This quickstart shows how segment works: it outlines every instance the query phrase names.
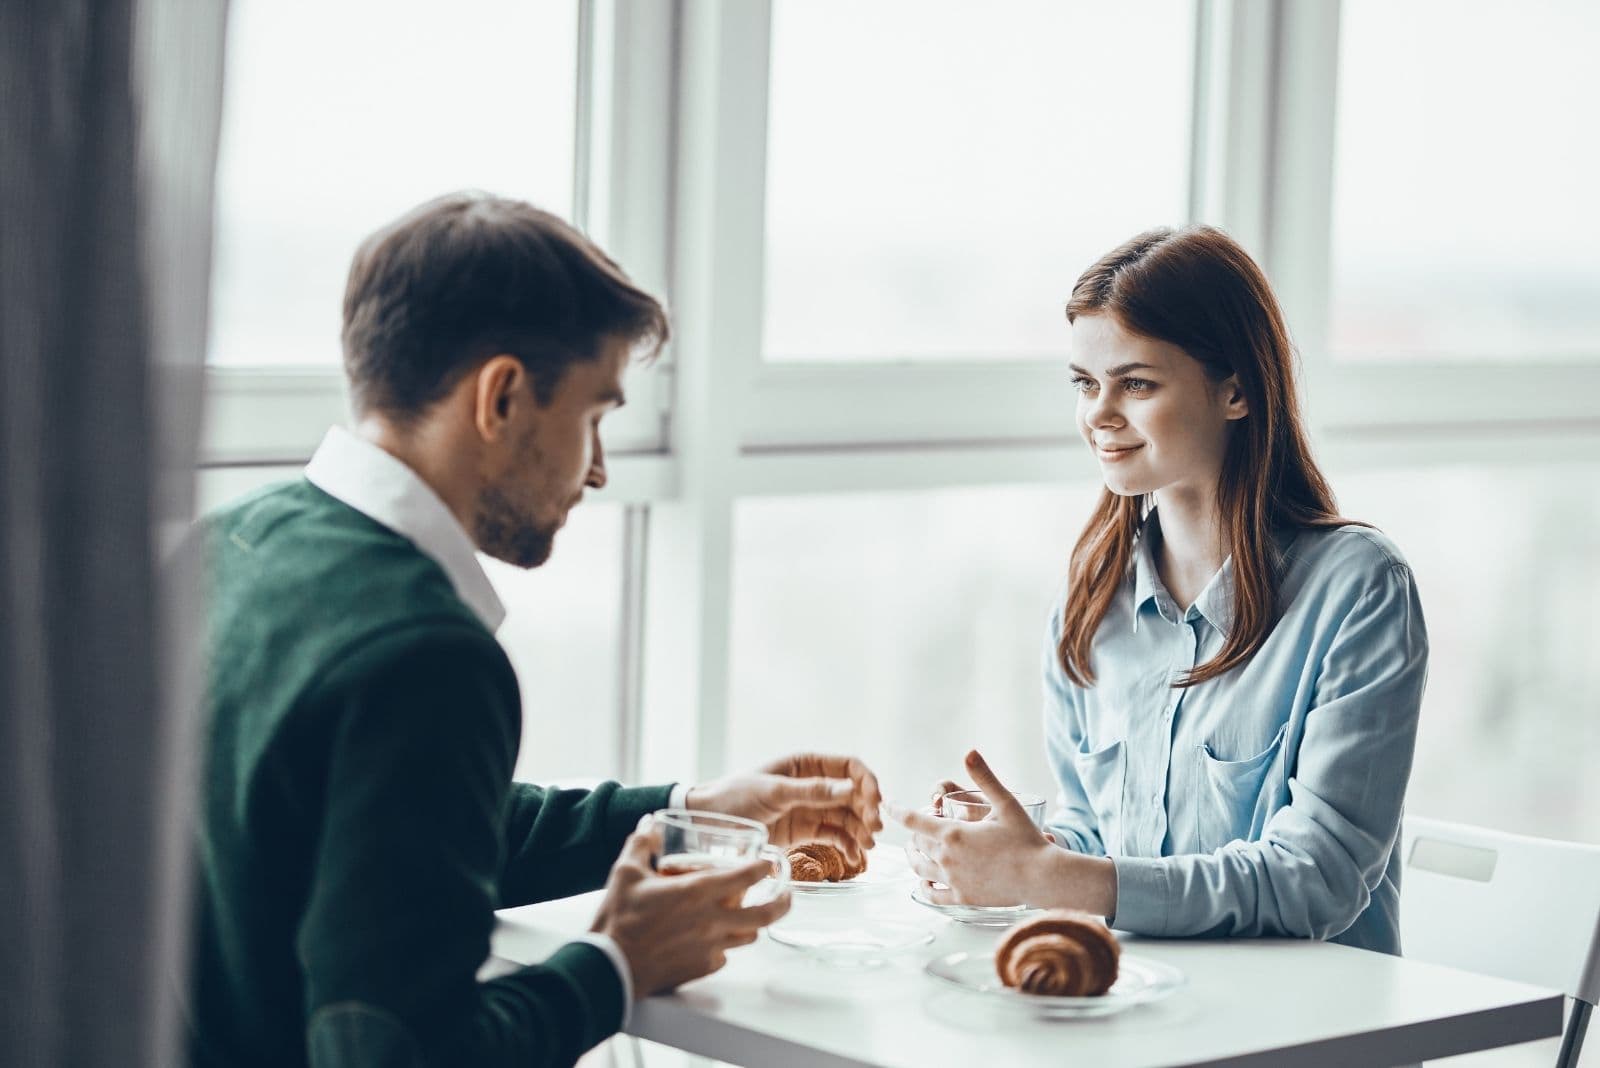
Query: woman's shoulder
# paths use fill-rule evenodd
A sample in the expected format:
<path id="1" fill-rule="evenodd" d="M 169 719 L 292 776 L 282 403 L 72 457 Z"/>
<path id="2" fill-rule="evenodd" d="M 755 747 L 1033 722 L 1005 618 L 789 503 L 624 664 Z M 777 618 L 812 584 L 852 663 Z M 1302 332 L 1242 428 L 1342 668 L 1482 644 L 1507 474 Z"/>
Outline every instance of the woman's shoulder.
<path id="1" fill-rule="evenodd" d="M 1341 588 L 1362 592 L 1384 581 L 1410 581 L 1410 566 L 1398 547 L 1386 534 L 1374 527 L 1352 523 L 1336 527 L 1301 529 L 1285 539 L 1285 584 L 1302 587 Z"/>

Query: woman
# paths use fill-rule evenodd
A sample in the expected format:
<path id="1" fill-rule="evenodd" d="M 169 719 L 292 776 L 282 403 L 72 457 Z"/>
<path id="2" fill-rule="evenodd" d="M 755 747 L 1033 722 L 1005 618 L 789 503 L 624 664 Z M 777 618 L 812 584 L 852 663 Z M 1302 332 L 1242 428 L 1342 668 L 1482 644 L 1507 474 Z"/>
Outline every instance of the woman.
<path id="1" fill-rule="evenodd" d="M 1079 908 L 1105 915 L 1117 928 L 1153 935 L 1291 935 L 1398 953 L 1399 828 L 1426 668 L 1427 638 L 1411 571 L 1393 545 L 1375 529 L 1340 518 L 1302 430 L 1289 338 L 1276 300 L 1260 268 L 1233 240 L 1212 227 L 1145 232 L 1108 254 L 1078 280 L 1067 305 L 1079 430 L 1099 461 L 1106 489 L 1071 555 L 1066 596 L 1049 623 L 1045 670 L 1045 742 L 1062 801 L 1043 840 L 1017 804 L 1002 802 L 992 820 L 966 825 L 902 810 L 896 814 L 914 833 L 913 864 L 935 901 Z M 966 767 L 991 797 L 1004 791 L 977 753 Z"/>

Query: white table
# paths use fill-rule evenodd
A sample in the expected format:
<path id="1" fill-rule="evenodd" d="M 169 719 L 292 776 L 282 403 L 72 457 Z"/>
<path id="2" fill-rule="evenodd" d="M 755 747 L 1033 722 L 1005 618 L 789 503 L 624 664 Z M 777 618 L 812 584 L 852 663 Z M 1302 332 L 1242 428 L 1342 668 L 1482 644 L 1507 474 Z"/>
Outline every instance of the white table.
<path id="1" fill-rule="evenodd" d="M 1335 945 L 1297 940 L 1162 940 L 1123 936 L 1124 951 L 1174 965 L 1187 975 L 1188 985 L 1166 999 L 1099 1020 L 1044 1020 L 933 980 L 921 971 L 927 960 L 950 951 L 991 949 L 999 932 L 953 923 L 909 900 L 910 882 L 895 878 L 873 892 L 831 897 L 799 896 L 786 924 L 822 924 L 869 916 L 927 925 L 936 930 L 935 941 L 868 970 L 834 968 L 766 939 L 732 953 L 723 971 L 635 1006 L 629 1033 L 714 1059 L 763 1068 L 925 1068 L 929 1065 L 1062 1065 L 1146 1066 L 1185 1065 L 1361 1066 L 1414 1062 L 1558 1035 L 1562 1025 L 1562 997 L 1556 992 Z M 502 911 L 492 947 L 496 956 L 519 963 L 534 963 L 593 921 L 599 894 Z M 894 870 L 898 856 L 879 849 L 874 870 Z"/>

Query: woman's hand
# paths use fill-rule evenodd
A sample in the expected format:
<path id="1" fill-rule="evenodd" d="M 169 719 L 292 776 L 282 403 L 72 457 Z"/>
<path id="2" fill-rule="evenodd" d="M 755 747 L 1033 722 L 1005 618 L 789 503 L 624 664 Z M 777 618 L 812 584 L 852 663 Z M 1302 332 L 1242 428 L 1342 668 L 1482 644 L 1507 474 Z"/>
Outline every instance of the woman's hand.
<path id="1" fill-rule="evenodd" d="M 908 854 L 913 870 L 925 881 L 924 891 L 936 904 L 1009 905 L 1027 903 L 1033 880 L 1051 847 L 1010 792 L 1001 785 L 981 756 L 975 751 L 967 753 L 966 768 L 991 804 L 990 816 L 979 822 L 953 821 L 921 812 L 900 809 L 892 810 L 893 817 L 914 833 Z M 958 786 L 950 781 L 941 784 L 939 797 Z M 948 889 L 933 888 L 932 883 L 943 883 Z"/>
<path id="2" fill-rule="evenodd" d="M 933 790 L 930 799 L 930 805 L 934 815 L 942 814 L 942 802 L 945 795 L 952 793 L 960 792 L 970 789 L 952 780 L 942 780 Z"/>
<path id="3" fill-rule="evenodd" d="M 1110 860 L 1072 854 L 1053 845 L 1054 837 L 1040 831 L 1011 793 L 999 781 L 978 752 L 967 753 L 966 768 L 991 804 L 990 816 L 979 822 L 957 821 L 896 807 L 890 815 L 914 834 L 908 855 L 913 869 L 924 881 L 923 892 L 938 904 L 1066 906 L 1109 916 L 1115 911 L 1115 873 Z M 941 794 L 957 784 L 941 783 Z"/>

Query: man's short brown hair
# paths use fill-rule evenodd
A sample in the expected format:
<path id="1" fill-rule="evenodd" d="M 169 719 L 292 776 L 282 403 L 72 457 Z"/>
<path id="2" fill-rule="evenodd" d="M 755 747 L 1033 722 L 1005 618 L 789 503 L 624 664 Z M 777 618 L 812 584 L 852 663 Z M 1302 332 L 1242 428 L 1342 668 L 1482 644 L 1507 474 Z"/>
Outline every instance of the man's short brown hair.
<path id="1" fill-rule="evenodd" d="M 345 365 L 357 414 L 376 412 L 402 423 L 414 420 L 451 390 L 462 374 L 501 352 L 518 357 L 530 373 L 539 403 L 548 403 L 567 366 L 597 357 L 605 340 L 619 337 L 656 354 L 670 335 L 666 314 L 660 302 L 633 284 L 620 268 L 584 235 L 557 216 L 521 201 L 475 192 L 459 192 L 427 202 L 365 240 L 354 258 L 345 292 L 342 336 Z"/>

